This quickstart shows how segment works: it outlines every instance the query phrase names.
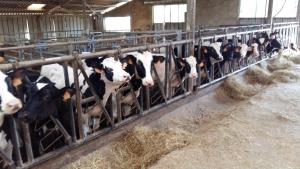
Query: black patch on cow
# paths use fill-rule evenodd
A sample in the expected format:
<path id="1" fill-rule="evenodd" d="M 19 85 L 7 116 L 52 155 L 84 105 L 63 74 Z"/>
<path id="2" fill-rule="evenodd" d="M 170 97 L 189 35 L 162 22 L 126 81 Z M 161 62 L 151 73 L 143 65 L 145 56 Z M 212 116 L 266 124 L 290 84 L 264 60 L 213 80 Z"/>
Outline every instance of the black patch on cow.
<path id="1" fill-rule="evenodd" d="M 224 45 L 221 47 L 222 54 L 224 58 L 224 63 L 225 61 L 229 61 L 233 60 L 234 54 L 234 48 L 232 44 L 230 43 L 228 43 Z"/>
<path id="2" fill-rule="evenodd" d="M 241 52 L 241 47 L 240 46 L 236 46 L 235 48 L 234 46 L 234 50 L 233 57 L 235 59 L 239 59 L 242 57 L 241 54 L 240 50 Z"/>
<path id="3" fill-rule="evenodd" d="M 86 59 L 85 62 L 88 67 L 95 68 L 102 70 L 104 69 L 102 62 L 108 57 L 102 57 L 100 58 L 96 58 Z"/>
<path id="4" fill-rule="evenodd" d="M 153 56 L 153 63 L 158 63 L 159 62 L 163 63 L 165 61 L 165 57 L 164 56 L 154 55 Z"/>
<path id="5" fill-rule="evenodd" d="M 101 81 L 101 75 L 97 73 L 92 73 L 89 78 L 92 84 L 94 89 L 95 89 L 97 96 L 102 100 L 105 93 L 105 83 L 102 79 Z M 84 97 L 87 98 L 92 97 L 93 95 L 91 91 L 90 86 L 83 94 Z M 82 106 L 86 107 L 92 106 L 97 102 L 93 101 L 88 103 Z"/>
<path id="6" fill-rule="evenodd" d="M 280 48 L 281 50 L 282 46 L 278 40 L 276 39 L 272 39 L 269 44 L 268 44 L 266 48 L 268 54 L 269 53 L 274 52 L 274 51 L 278 52 Z"/>
<path id="7" fill-rule="evenodd" d="M 175 63 L 178 69 L 177 71 L 178 71 L 177 73 L 179 74 L 181 78 L 184 78 L 186 74 L 186 73 L 190 73 L 191 72 L 191 68 L 187 61 L 185 59 L 181 58 L 176 58 L 175 61 Z"/>

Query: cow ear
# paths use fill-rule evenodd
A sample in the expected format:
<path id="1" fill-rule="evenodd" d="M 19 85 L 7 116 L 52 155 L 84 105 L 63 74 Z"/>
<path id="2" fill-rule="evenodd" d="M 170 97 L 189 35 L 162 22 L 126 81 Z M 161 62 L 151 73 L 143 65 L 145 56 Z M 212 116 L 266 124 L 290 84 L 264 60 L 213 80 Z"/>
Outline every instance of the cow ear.
<path id="1" fill-rule="evenodd" d="M 69 101 L 67 100 L 71 99 L 72 96 L 75 95 L 76 91 L 76 89 L 71 87 L 64 87 L 66 88 L 62 88 L 60 91 L 61 95 L 62 95 L 63 99 L 64 102 Z"/>
<path id="2" fill-rule="evenodd" d="M 126 57 L 122 59 L 122 62 L 125 62 L 129 64 L 136 64 L 137 60 L 133 55 L 127 55 Z"/>
<path id="3" fill-rule="evenodd" d="M 99 58 L 90 58 L 92 59 L 87 59 L 84 61 L 88 67 L 95 67 L 97 65 L 98 59 Z"/>
<path id="4" fill-rule="evenodd" d="M 161 63 L 163 63 L 165 61 L 165 57 L 161 55 L 153 55 L 153 60 L 154 64 Z"/>
<path id="5" fill-rule="evenodd" d="M 12 80 L 12 84 L 15 88 L 16 87 L 22 84 L 25 77 L 25 69 L 16 69 L 18 70 L 14 70 L 12 74 L 10 75 Z"/>
<path id="6" fill-rule="evenodd" d="M 179 64 L 180 63 L 181 66 L 185 67 L 185 63 L 186 63 L 185 59 L 181 58 L 176 58 L 176 60 Z"/>

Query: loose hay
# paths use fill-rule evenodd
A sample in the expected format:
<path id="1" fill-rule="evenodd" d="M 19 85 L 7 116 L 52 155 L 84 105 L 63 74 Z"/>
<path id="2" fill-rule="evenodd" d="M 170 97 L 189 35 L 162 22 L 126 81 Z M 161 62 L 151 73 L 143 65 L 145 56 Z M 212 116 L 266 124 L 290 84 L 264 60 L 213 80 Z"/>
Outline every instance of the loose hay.
<path id="1" fill-rule="evenodd" d="M 68 165 L 69 166 L 64 167 L 64 169 L 111 169 L 111 167 L 109 161 L 102 156 L 99 151 L 95 151 L 87 156 L 82 158 L 75 162 Z"/>
<path id="2" fill-rule="evenodd" d="M 235 77 L 234 76 L 226 79 L 221 86 L 221 88 L 227 96 L 235 100 L 244 100 L 249 98 L 255 95 L 259 92 L 260 88 L 260 86 L 258 85 L 251 85 L 246 83 L 241 80 L 239 80 Z"/>
<path id="3" fill-rule="evenodd" d="M 296 64 L 300 64 L 300 55 L 297 56 L 287 58 L 289 59 L 287 60 L 289 60 Z"/>
<path id="4" fill-rule="evenodd" d="M 113 145 L 112 152 L 112 161 L 113 168 L 124 169 L 139 169 L 144 168 L 153 164 L 159 160 L 162 156 L 167 154 L 177 149 L 179 149 L 189 145 L 191 139 L 191 135 L 184 131 L 177 129 L 158 129 L 143 127 L 139 127 L 131 131 Z"/>
<path id="5" fill-rule="evenodd" d="M 287 69 L 295 64 L 293 62 L 289 60 L 284 57 L 280 56 L 278 56 L 278 57 L 270 61 L 267 67 L 269 71 L 274 72 L 272 71 Z"/>
<path id="6" fill-rule="evenodd" d="M 246 72 L 245 77 L 248 82 L 252 84 L 255 84 L 268 85 L 272 83 L 273 83 L 272 74 L 265 70 L 257 66 L 253 66 Z"/>
<path id="7" fill-rule="evenodd" d="M 272 73 L 274 74 L 272 76 L 276 81 L 284 83 L 294 82 L 300 79 L 299 73 L 298 75 L 297 73 L 287 70 L 278 70 Z"/>

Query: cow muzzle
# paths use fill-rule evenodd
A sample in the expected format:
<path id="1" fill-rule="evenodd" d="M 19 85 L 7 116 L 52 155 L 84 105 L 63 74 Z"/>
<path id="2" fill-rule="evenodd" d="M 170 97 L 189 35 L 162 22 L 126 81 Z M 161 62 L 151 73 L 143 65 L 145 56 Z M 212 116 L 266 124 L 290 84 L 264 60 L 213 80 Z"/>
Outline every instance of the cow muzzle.
<path id="1" fill-rule="evenodd" d="M 4 113 L 5 114 L 13 114 L 15 113 L 22 108 L 22 104 L 20 100 L 18 99 L 13 99 L 9 100 L 7 103 L 3 103 L 2 110 Z"/>

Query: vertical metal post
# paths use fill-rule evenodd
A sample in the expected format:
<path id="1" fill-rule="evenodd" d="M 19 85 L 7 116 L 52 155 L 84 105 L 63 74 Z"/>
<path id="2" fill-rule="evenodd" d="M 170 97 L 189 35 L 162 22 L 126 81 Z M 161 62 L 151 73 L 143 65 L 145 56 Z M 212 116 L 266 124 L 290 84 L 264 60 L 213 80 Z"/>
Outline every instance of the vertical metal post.
<path id="1" fill-rule="evenodd" d="M 68 107 L 69 105 L 69 112 L 65 112 L 67 113 L 71 116 L 68 117 L 70 117 L 70 121 L 69 121 L 71 129 L 71 133 L 70 133 L 72 137 L 72 141 L 75 142 L 76 140 L 76 131 L 75 122 L 73 108 L 72 98 L 71 101 L 70 100 Z M 65 81 L 65 86 L 69 87 L 70 86 L 69 77 L 67 64 L 66 62 L 63 66 Z"/>
<path id="2" fill-rule="evenodd" d="M 296 43 L 298 44 L 298 48 L 300 48 L 300 39 L 299 41 L 300 35 L 300 28 L 299 30 L 300 20 L 300 0 L 298 0 L 297 15 L 297 20 L 299 25 L 298 26 L 298 27 L 296 27 L 297 32 L 296 33 Z"/>
<path id="3" fill-rule="evenodd" d="M 266 20 L 266 24 L 270 24 L 270 31 L 273 32 L 273 25 L 274 27 L 273 22 L 273 18 L 274 20 L 273 15 L 273 0 L 269 0 L 268 9 L 268 16 Z"/>
<path id="4" fill-rule="evenodd" d="M 87 20 L 86 5 L 86 0 L 82 0 L 83 14 L 83 26 L 84 30 L 83 34 L 86 36 L 88 33 L 88 24 Z"/>
<path id="5" fill-rule="evenodd" d="M 196 11 L 196 0 L 187 0 L 187 15 L 186 20 L 187 18 L 186 23 L 186 29 L 187 31 L 191 31 L 189 38 L 192 39 L 194 39 L 195 35 L 195 27 Z"/>
<path id="6" fill-rule="evenodd" d="M 78 63 L 74 59 L 73 66 L 74 81 L 76 92 L 76 105 L 78 121 L 79 134 L 79 138 L 82 139 L 83 139 L 84 135 L 83 130 L 83 122 L 82 115 L 83 115 L 81 103 L 81 92 L 79 82 L 78 67 Z M 75 52 L 74 50 L 73 55 L 78 55 L 78 52 Z"/>
<path id="7" fill-rule="evenodd" d="M 17 165 L 18 166 L 23 166 L 23 161 L 22 156 L 20 150 L 21 146 L 20 139 L 17 129 L 17 124 L 16 120 L 12 117 L 10 117 L 7 119 L 9 122 L 9 132 L 12 133 L 12 143 L 14 148 L 13 149 L 15 156 L 15 162 Z"/>
<path id="8" fill-rule="evenodd" d="M 30 162 L 31 164 L 34 160 L 33 152 L 32 149 L 30 133 L 29 126 L 27 123 L 21 122 L 21 126 L 24 140 L 26 151 L 27 156 L 29 164 Z"/>

